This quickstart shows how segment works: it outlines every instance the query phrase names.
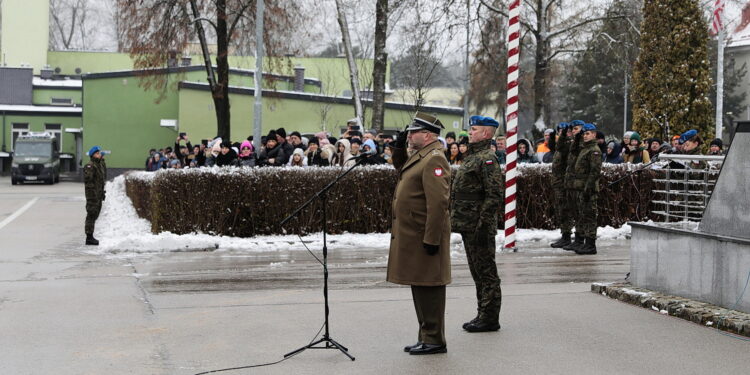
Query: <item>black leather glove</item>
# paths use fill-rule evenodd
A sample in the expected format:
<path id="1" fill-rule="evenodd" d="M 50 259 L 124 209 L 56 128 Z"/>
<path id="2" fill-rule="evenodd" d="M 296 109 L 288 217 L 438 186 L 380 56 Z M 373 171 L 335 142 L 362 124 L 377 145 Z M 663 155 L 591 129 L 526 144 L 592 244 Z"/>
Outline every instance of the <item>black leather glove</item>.
<path id="1" fill-rule="evenodd" d="M 408 124 L 404 129 L 404 130 L 399 132 L 395 141 L 392 142 L 393 147 L 402 149 L 406 147 L 406 143 L 408 131 L 407 132 Z"/>
<path id="2" fill-rule="evenodd" d="M 426 251 L 428 255 L 432 256 L 436 255 L 439 251 L 439 245 L 432 245 L 424 243 L 423 242 L 423 246 Z"/>

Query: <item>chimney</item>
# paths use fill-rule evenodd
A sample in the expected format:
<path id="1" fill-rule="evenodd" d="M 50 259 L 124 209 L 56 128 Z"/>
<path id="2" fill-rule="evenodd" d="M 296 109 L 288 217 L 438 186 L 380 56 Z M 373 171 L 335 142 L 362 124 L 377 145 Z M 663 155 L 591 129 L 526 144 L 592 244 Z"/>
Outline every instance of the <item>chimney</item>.
<path id="1" fill-rule="evenodd" d="M 303 92 L 304 90 L 304 86 L 305 68 L 301 66 L 295 66 L 294 69 L 294 91 Z"/>
<path id="2" fill-rule="evenodd" d="M 54 71 L 48 65 L 46 66 L 40 70 L 40 78 L 45 79 L 50 79 L 53 77 Z"/>
<path id="3" fill-rule="evenodd" d="M 177 52 L 175 51 L 169 51 L 167 64 L 168 68 L 174 68 L 178 66 Z"/>

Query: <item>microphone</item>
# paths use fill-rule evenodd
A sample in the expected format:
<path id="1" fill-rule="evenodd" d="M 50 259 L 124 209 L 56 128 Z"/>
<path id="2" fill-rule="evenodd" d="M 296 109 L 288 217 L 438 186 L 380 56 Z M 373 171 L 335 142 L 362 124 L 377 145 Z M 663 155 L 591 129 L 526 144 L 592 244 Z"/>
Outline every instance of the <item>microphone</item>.
<path id="1" fill-rule="evenodd" d="M 370 150 L 361 152 L 360 155 L 354 157 L 354 159 L 360 159 L 369 157 L 377 154 L 377 151 L 374 149 L 370 149 Z"/>

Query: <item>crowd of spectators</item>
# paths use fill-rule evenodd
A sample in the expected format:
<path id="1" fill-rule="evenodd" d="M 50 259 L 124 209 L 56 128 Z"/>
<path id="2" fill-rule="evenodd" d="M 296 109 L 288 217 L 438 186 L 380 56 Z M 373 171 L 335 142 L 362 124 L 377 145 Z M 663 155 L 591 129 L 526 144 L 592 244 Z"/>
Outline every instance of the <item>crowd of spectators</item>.
<path id="1" fill-rule="evenodd" d="M 288 134 L 284 128 L 273 130 L 261 138 L 261 150 L 254 149 L 252 136 L 240 142 L 233 142 L 219 138 L 202 140 L 199 144 L 193 145 L 185 133 L 180 133 L 173 146 L 160 149 L 151 149 L 144 168 L 148 171 L 155 171 L 160 169 L 223 166 L 250 167 L 283 166 L 305 167 L 324 166 L 352 166 L 359 160 L 358 156 L 364 153 L 369 154 L 359 164 L 368 165 L 392 163 L 390 148 L 386 146 L 393 141 L 393 136 L 372 130 L 362 131 L 355 123 L 350 123 L 346 131 L 339 139 L 325 132 L 304 136 L 295 130 Z M 597 138 L 604 162 L 613 164 L 628 163 L 648 163 L 659 153 L 681 153 L 681 135 L 675 135 L 667 143 L 656 137 L 642 140 L 639 133 L 632 131 L 624 132 L 621 142 L 598 131 Z M 523 138 L 517 142 L 518 163 L 551 163 L 560 129 L 544 130 L 544 137 L 532 142 Z M 455 132 L 448 132 L 444 138 L 438 138 L 443 145 L 447 159 L 451 165 L 460 165 L 468 149 L 468 132 L 462 131 L 457 136 Z M 504 136 L 499 136 L 492 140 L 490 146 L 496 154 L 501 164 L 506 164 L 506 140 Z M 713 139 L 708 150 L 708 155 L 724 155 L 722 139 Z"/>

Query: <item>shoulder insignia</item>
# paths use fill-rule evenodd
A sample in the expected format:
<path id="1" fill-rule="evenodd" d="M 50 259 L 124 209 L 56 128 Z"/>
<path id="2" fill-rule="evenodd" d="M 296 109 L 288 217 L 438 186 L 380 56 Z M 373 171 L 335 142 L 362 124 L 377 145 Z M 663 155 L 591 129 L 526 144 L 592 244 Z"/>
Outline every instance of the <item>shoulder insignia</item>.
<path id="1" fill-rule="evenodd" d="M 491 160 L 486 160 L 485 163 L 487 165 L 492 165 L 494 162 Z"/>
<path id="2" fill-rule="evenodd" d="M 432 150 L 431 154 L 434 155 L 440 155 L 440 151 L 437 150 L 437 149 L 433 149 L 435 150 Z"/>
<path id="3" fill-rule="evenodd" d="M 591 154 L 595 155 L 601 155 L 601 152 L 597 151 L 596 151 Z"/>
<path id="4" fill-rule="evenodd" d="M 437 177 L 439 177 L 443 176 L 444 173 L 442 168 L 435 168 L 434 171 L 434 175 Z"/>

